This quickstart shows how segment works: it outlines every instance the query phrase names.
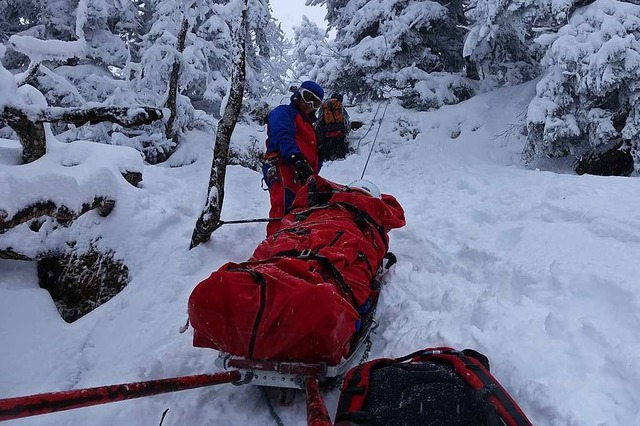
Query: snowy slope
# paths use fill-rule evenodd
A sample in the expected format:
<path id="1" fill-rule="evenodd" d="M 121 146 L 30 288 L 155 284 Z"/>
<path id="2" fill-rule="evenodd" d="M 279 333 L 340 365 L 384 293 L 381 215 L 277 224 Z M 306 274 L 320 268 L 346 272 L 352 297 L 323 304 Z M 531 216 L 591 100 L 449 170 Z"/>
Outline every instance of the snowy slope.
<path id="1" fill-rule="evenodd" d="M 640 425 L 640 374 L 636 368 L 640 361 L 640 285 L 636 266 L 640 253 L 640 203 L 638 179 L 573 175 L 526 169 L 520 164 L 521 136 L 509 131 L 535 93 L 531 83 L 479 96 L 464 103 L 427 113 L 405 111 L 392 102 L 387 108 L 365 176 L 398 199 L 406 210 L 407 226 L 391 233 L 391 248 L 400 261 L 390 273 L 380 307 L 380 326 L 374 340 L 371 357 L 398 356 L 428 346 L 473 347 L 489 356 L 494 373 L 536 425 Z M 120 193 L 116 211 L 105 220 L 89 215 L 81 220 L 102 221 L 106 240 L 129 264 L 132 280 L 122 294 L 71 325 L 60 319 L 46 291 L 38 289 L 34 265 L 0 260 L 0 398 L 34 393 L 215 371 L 215 351 L 191 348 L 191 332 L 178 334 L 186 319 L 186 301 L 194 285 L 226 261 L 244 261 L 264 235 L 264 224 L 228 225 L 217 230 L 212 241 L 188 252 L 189 237 L 203 203 L 210 161 L 210 135 L 195 133 L 178 155 L 198 161 L 181 168 L 145 166 L 143 187 Z M 170 408 L 163 425 L 255 425 L 274 424 L 258 388 L 224 385 L 8 422 L 17 425 L 158 425 L 163 411 Z M 234 165 L 228 172 L 223 220 L 266 216 L 269 196 L 260 189 L 260 174 Z M 359 178 L 378 127 L 376 122 L 368 134 L 366 126 L 350 135 L 354 144 L 363 136 L 359 153 L 326 165 L 321 175 L 344 184 Z M 275 408 L 286 425 L 305 425 L 305 407 L 301 397 L 291 406 Z M 350 108 L 351 117 L 370 123 L 376 111 L 376 104 L 369 109 Z M 262 129 L 239 127 L 234 137 L 238 142 Z M 329 412 L 334 414 L 338 392 L 325 394 Z"/>

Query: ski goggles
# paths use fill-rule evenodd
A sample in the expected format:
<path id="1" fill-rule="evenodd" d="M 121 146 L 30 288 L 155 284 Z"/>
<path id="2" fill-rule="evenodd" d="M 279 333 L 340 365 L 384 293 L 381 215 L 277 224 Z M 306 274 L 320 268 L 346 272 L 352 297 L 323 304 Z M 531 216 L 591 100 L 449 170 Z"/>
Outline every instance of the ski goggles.
<path id="1" fill-rule="evenodd" d="M 308 104 L 315 110 L 319 109 L 322 105 L 322 101 L 316 94 L 309 90 L 301 87 L 300 91 L 301 97 L 304 102 Z"/>

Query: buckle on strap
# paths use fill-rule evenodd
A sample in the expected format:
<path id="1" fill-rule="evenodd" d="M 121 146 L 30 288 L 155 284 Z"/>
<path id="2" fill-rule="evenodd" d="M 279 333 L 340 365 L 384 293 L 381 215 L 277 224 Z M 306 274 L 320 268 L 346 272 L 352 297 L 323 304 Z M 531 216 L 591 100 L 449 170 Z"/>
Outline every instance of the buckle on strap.
<path id="1" fill-rule="evenodd" d="M 310 249 L 303 249 L 298 256 L 300 258 L 308 258 L 312 253 Z"/>

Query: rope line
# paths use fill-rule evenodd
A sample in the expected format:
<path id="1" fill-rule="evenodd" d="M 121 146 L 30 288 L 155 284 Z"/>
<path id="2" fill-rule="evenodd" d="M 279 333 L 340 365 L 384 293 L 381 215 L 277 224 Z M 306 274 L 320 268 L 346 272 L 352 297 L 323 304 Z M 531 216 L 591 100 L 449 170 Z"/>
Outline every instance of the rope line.
<path id="1" fill-rule="evenodd" d="M 373 151 L 374 146 L 378 136 L 383 121 L 388 107 L 391 101 L 387 100 L 382 116 L 380 119 L 378 128 L 373 140 L 370 151 L 367 158 L 366 162 L 361 175 L 360 179 L 363 179 Z"/>
<path id="2" fill-rule="evenodd" d="M 262 394 L 267 404 L 269 411 L 270 414 L 278 426 L 284 426 L 284 424 L 279 416 L 276 412 L 274 408 L 267 392 L 266 388 L 261 386 L 260 389 L 261 387 Z"/>
<path id="3" fill-rule="evenodd" d="M 362 141 L 368 134 L 373 127 L 378 113 L 382 103 L 379 103 L 376 111 L 373 118 L 372 117 L 371 123 L 366 133 L 359 139 L 356 149 L 356 151 L 358 151 L 360 147 L 360 145 Z"/>

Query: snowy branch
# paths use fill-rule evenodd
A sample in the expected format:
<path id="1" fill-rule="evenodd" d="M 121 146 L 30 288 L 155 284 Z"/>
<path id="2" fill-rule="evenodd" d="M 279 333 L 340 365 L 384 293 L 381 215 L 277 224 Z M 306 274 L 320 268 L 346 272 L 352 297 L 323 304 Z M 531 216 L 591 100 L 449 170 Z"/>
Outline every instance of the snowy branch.
<path id="1" fill-rule="evenodd" d="M 147 106 L 141 107 L 124 107 L 108 106 L 107 107 L 75 108 L 23 108 L 23 110 L 31 120 L 36 123 L 72 123 L 76 125 L 82 125 L 87 123 L 94 124 L 102 122 L 109 122 L 117 124 L 123 127 L 133 127 L 152 123 L 163 118 L 163 114 L 161 109 Z M 0 112 L 0 120 L 3 118 Z"/>
<path id="2" fill-rule="evenodd" d="M 105 217 L 109 215 L 115 206 L 115 201 L 101 196 L 96 196 L 91 203 L 83 203 L 80 211 L 76 212 L 63 205 L 57 205 L 52 201 L 41 201 L 27 206 L 18 211 L 10 218 L 0 210 L 0 234 L 16 227 L 19 225 L 44 216 L 48 216 L 54 218 L 58 223 L 64 227 L 68 227 L 79 217 L 91 210 L 97 209 L 99 215 Z"/>
<path id="3" fill-rule="evenodd" d="M 48 108 L 24 106 L 20 108 L 5 106 L 0 112 L 0 120 L 6 123 L 16 132 L 23 147 L 22 159 L 26 164 L 43 156 L 46 152 L 45 136 L 43 123 L 72 123 L 79 126 L 88 123 L 94 124 L 102 122 L 111 122 L 124 127 L 133 127 L 151 123 L 163 118 L 163 114 L 161 109 L 146 106 L 140 107 L 117 107 L 113 106 L 105 107 L 79 108 Z"/>

